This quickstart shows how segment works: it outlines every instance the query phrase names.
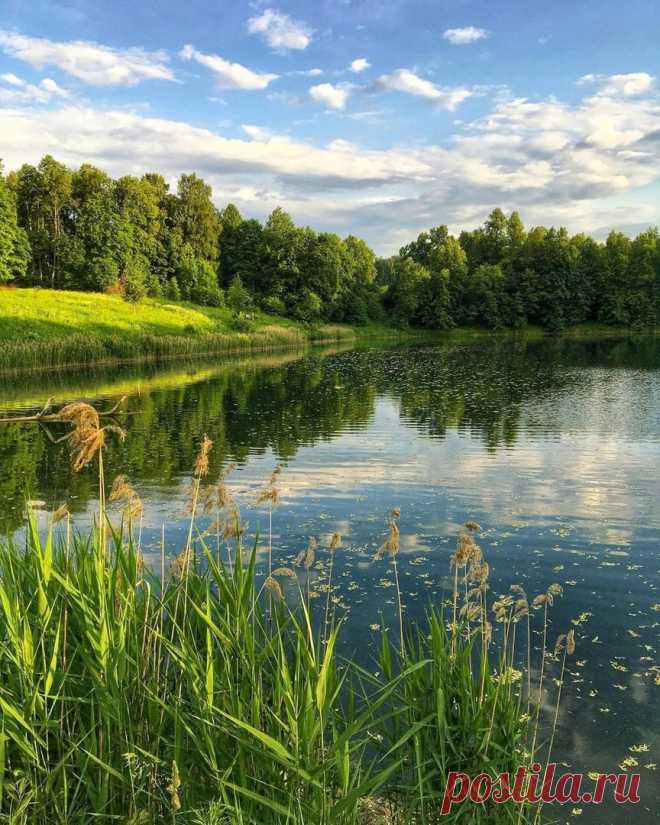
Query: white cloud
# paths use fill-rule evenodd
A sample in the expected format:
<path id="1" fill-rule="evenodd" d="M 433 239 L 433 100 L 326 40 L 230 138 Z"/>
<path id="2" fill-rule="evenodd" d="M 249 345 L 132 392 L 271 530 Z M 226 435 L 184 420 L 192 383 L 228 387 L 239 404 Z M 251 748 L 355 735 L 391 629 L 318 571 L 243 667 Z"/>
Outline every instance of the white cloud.
<path id="1" fill-rule="evenodd" d="M 50 78 L 45 78 L 40 82 L 41 87 L 51 94 L 55 96 L 66 98 L 69 97 L 68 91 L 57 84 L 57 82 Z"/>
<path id="2" fill-rule="evenodd" d="M 15 86 L 21 86 L 25 85 L 25 81 L 24 81 L 13 73 L 7 73 L 0 76 L 0 80 L 8 84 Z"/>
<path id="3" fill-rule="evenodd" d="M 312 31 L 305 23 L 293 19 L 284 13 L 271 9 L 266 9 L 262 14 L 249 18 L 247 25 L 249 33 L 259 35 L 270 47 L 276 50 L 304 50 L 311 43 Z"/>
<path id="4" fill-rule="evenodd" d="M 365 58 L 357 58 L 351 62 L 350 66 L 350 70 L 354 73 L 359 73 L 367 69 L 371 66 L 370 62 Z"/>
<path id="5" fill-rule="evenodd" d="M 51 65 L 88 84 L 101 86 L 120 85 L 131 86 L 148 79 L 174 80 L 174 75 L 167 63 L 167 56 L 162 52 L 151 53 L 138 48 L 120 50 L 85 41 L 56 42 L 41 38 L 33 38 L 0 29 L 0 48 L 8 54 L 39 69 Z"/>
<path id="6" fill-rule="evenodd" d="M 271 130 L 267 128 L 255 125 L 243 124 L 241 128 L 252 140 L 263 142 L 270 140 L 274 136 Z"/>
<path id="7" fill-rule="evenodd" d="M 440 87 L 406 69 L 400 69 L 391 74 L 381 76 L 378 81 L 378 88 L 389 91 L 397 91 L 432 100 L 445 109 L 452 111 L 462 102 L 473 94 L 470 90 L 463 88 L 446 88 Z"/>
<path id="8" fill-rule="evenodd" d="M 50 78 L 44 78 L 38 85 L 30 84 L 12 73 L 0 75 L 0 81 L 12 87 L 8 89 L 0 86 L 0 101 L 8 103 L 20 104 L 35 103 L 49 103 L 53 97 L 64 98 L 69 97 L 69 93 Z"/>
<path id="9" fill-rule="evenodd" d="M 405 151 L 382 151 L 359 149 L 343 141 L 335 141 L 324 147 L 274 134 L 267 149 L 258 141 L 225 138 L 207 129 L 197 128 L 183 122 L 143 116 L 127 111 L 102 111 L 86 106 L 67 105 L 56 110 L 35 110 L 29 107 L 0 110 L 3 127 L 3 156 L 9 169 L 50 152 L 71 166 L 86 161 L 97 163 L 116 175 L 131 170 L 162 170 L 175 178 L 182 169 L 197 169 L 201 174 L 219 182 L 218 191 L 224 188 L 225 175 L 256 176 L 266 174 L 290 176 L 304 180 L 332 181 L 334 185 L 412 179 L 428 173 L 428 166 L 422 158 L 415 158 Z"/>
<path id="10" fill-rule="evenodd" d="M 443 38 L 447 40 L 454 45 L 466 45 L 486 38 L 490 35 L 485 29 L 472 26 L 449 29 L 443 33 Z"/>
<path id="11" fill-rule="evenodd" d="M 327 83 L 312 86 L 309 91 L 310 96 L 317 102 L 322 103 L 331 108 L 340 110 L 344 109 L 351 90 L 344 86 L 337 86 Z"/>
<path id="12" fill-rule="evenodd" d="M 643 71 L 637 73 L 619 74 L 608 76 L 604 75 L 588 74 L 583 76 L 577 81 L 578 85 L 595 84 L 600 85 L 599 94 L 606 95 L 621 95 L 628 97 L 649 93 L 655 89 L 657 82 L 657 78 Z"/>
<path id="13" fill-rule="evenodd" d="M 197 50 L 191 45 L 185 45 L 179 55 L 185 60 L 194 60 L 214 72 L 219 88 L 228 89 L 260 90 L 267 88 L 272 81 L 278 78 L 277 74 L 255 72 L 240 64 L 230 62 L 217 55 L 205 54 Z"/>
<path id="14" fill-rule="evenodd" d="M 519 210 L 527 224 L 566 224 L 570 231 L 593 231 L 608 227 L 633 230 L 660 221 L 660 210 L 651 185 L 660 182 L 660 102 L 655 95 L 592 95 L 575 103 L 519 98 L 499 101 L 488 114 L 460 125 L 452 138 L 438 142 L 409 142 L 380 151 L 339 139 L 323 145 L 270 132 L 262 127 L 245 124 L 243 138 L 228 138 L 208 129 L 128 111 L 106 111 L 65 103 L 55 108 L 38 106 L 27 99 L 6 98 L 0 104 L 3 158 L 8 169 L 39 160 L 47 152 L 74 167 L 87 160 L 115 175 L 159 170 L 173 183 L 181 171 L 194 169 L 214 187 L 219 205 L 233 199 L 244 213 L 261 219 L 279 203 L 298 221 L 325 230 L 362 235 L 381 253 L 389 253 L 443 216 L 453 232 L 480 224 L 494 206 Z M 24 88 L 5 81 L 4 92 L 22 92 Z"/>

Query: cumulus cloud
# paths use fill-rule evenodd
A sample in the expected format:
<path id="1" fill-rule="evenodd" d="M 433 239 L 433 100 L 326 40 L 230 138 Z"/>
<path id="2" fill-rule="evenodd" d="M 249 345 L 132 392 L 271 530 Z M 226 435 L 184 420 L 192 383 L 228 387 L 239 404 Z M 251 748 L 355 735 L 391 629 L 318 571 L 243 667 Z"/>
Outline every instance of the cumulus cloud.
<path id="1" fill-rule="evenodd" d="M 322 83 L 314 86 L 310 88 L 309 93 L 312 99 L 329 107 L 335 109 L 340 110 L 344 109 L 350 93 L 350 89 L 345 86 L 340 86 L 327 83 Z"/>
<path id="2" fill-rule="evenodd" d="M 478 28 L 473 26 L 467 26 L 467 27 L 447 29 L 442 36 L 453 45 L 466 45 L 489 37 L 489 32 L 482 28 Z"/>
<path id="3" fill-rule="evenodd" d="M 60 86 L 51 78 L 43 78 L 38 85 L 28 83 L 12 73 L 0 75 L 0 81 L 11 88 L 7 88 L 0 84 L 0 102 L 20 104 L 33 103 L 48 103 L 54 98 L 69 98 L 69 92 Z"/>
<path id="4" fill-rule="evenodd" d="M 13 73 L 7 73 L 0 76 L 0 80 L 8 84 L 19 87 L 24 85 L 24 81 Z"/>
<path id="5" fill-rule="evenodd" d="M 54 110 L 34 110 L 28 107 L 0 109 L 3 126 L 3 153 L 8 169 L 27 161 L 37 160 L 48 151 L 73 166 L 85 161 L 94 162 L 118 174 L 129 170 L 147 170 L 162 169 L 176 177 L 182 169 L 195 169 L 211 179 L 221 175 L 276 175 L 289 180 L 311 180 L 338 187 L 411 179 L 428 174 L 429 168 L 421 157 L 416 158 L 401 150 L 382 151 L 359 149 L 343 141 L 334 141 L 322 147 L 283 136 L 273 135 L 267 150 L 257 141 L 227 138 L 207 129 L 197 128 L 183 122 L 149 117 L 127 111 L 102 111 L 86 106 L 67 106 Z M 247 126 L 254 138 L 254 127 Z"/>
<path id="6" fill-rule="evenodd" d="M 245 134 L 253 140 L 261 142 L 265 142 L 271 139 L 273 135 L 272 131 L 268 128 L 255 125 L 243 124 L 241 127 Z"/>
<path id="7" fill-rule="evenodd" d="M 618 74 L 609 76 L 593 74 L 584 75 L 577 81 L 578 85 L 595 84 L 599 86 L 599 93 L 603 95 L 621 95 L 628 97 L 649 93 L 655 89 L 657 82 L 655 77 L 645 72 L 636 72 L 638 73 Z"/>
<path id="8" fill-rule="evenodd" d="M 312 40 L 312 30 L 304 23 L 293 19 L 285 14 L 273 9 L 266 9 L 262 14 L 249 18 L 247 25 L 249 33 L 258 35 L 272 48 L 279 51 L 294 50 L 305 50 Z"/>
<path id="9" fill-rule="evenodd" d="M 217 55 L 206 54 L 197 50 L 191 45 L 185 45 L 179 55 L 185 60 L 193 60 L 210 69 L 214 74 L 219 87 L 225 89 L 259 90 L 267 88 L 272 81 L 278 78 L 277 74 L 255 72 L 240 64 L 230 62 Z"/>
<path id="10" fill-rule="evenodd" d="M 462 102 L 473 94 L 470 90 L 463 88 L 444 88 L 436 85 L 430 81 L 420 77 L 407 69 L 400 69 L 389 75 L 382 75 L 377 82 L 377 88 L 387 91 L 396 91 L 432 100 L 442 108 L 452 111 Z"/>
<path id="11" fill-rule="evenodd" d="M 564 224 L 572 231 L 593 231 L 605 227 L 626 228 L 659 222 L 659 204 L 645 189 L 660 179 L 660 102 L 655 95 L 604 95 L 597 93 L 571 104 L 555 99 L 535 100 L 524 98 L 500 100 L 488 113 L 461 126 L 451 138 L 439 142 L 409 143 L 377 151 L 342 139 L 320 144 L 271 133 L 262 127 L 245 124 L 243 138 L 226 138 L 219 132 L 125 111 L 102 111 L 65 102 L 54 108 L 0 101 L 3 158 L 10 169 L 50 153 L 74 167 L 87 160 L 115 175 L 161 169 L 172 183 L 182 171 L 194 169 L 212 185 L 221 204 L 233 199 L 245 214 L 262 218 L 279 203 L 298 221 L 343 234 L 351 232 L 363 236 L 382 254 L 389 254 L 421 230 L 445 221 L 453 232 L 480 224 L 492 208 L 519 209 L 527 224 Z M 4 89 L 19 92 L 22 88 L 5 80 Z"/>
<path id="12" fill-rule="evenodd" d="M 27 37 L 18 33 L 0 30 L 0 48 L 6 53 L 39 69 L 49 66 L 55 66 L 66 73 L 90 85 L 104 86 L 119 85 L 132 86 L 149 79 L 174 80 L 174 75 L 167 63 L 167 56 L 162 52 L 148 52 L 139 48 L 115 49 L 87 41 L 57 42 L 42 38 Z"/>
<path id="13" fill-rule="evenodd" d="M 365 58 L 357 58 L 351 62 L 350 66 L 350 70 L 354 73 L 360 73 L 371 67 L 371 63 Z"/>

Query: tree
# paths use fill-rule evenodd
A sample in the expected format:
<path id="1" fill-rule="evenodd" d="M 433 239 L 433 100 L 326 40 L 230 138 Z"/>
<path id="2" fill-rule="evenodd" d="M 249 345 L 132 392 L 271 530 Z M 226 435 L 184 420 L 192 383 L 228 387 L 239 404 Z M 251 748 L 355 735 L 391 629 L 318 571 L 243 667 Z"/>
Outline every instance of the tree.
<path id="1" fill-rule="evenodd" d="M 218 212 L 212 201 L 212 190 L 202 179 L 193 174 L 187 175 L 183 174 L 178 180 L 177 199 L 174 203 L 173 231 L 179 234 L 182 242 L 189 244 L 195 257 L 217 265 L 219 250 L 220 220 Z"/>
<path id="2" fill-rule="evenodd" d="M 650 229 L 639 234 L 632 242 L 630 246 L 628 267 L 629 269 L 626 287 L 626 307 L 628 320 L 633 326 L 646 327 L 654 327 L 660 318 L 660 243 L 657 229 Z"/>
<path id="3" fill-rule="evenodd" d="M 423 287 L 430 278 L 429 271 L 424 267 L 410 258 L 400 256 L 392 261 L 392 281 L 385 295 L 385 303 L 399 323 L 408 324 L 415 321 L 423 292 Z"/>
<path id="4" fill-rule="evenodd" d="M 265 225 L 263 232 L 264 251 L 263 286 L 264 293 L 287 299 L 287 295 L 298 294 L 300 285 L 300 248 L 304 233 L 297 229 L 290 216 L 278 206 L 270 215 Z"/>
<path id="5" fill-rule="evenodd" d="M 626 297 L 631 247 L 630 239 L 621 233 L 612 231 L 608 236 L 605 246 L 603 259 L 605 274 L 605 283 L 601 302 L 600 319 L 608 323 L 627 325 L 631 322 Z"/>
<path id="6" fill-rule="evenodd" d="M 251 303 L 251 298 L 249 293 L 245 288 L 239 275 L 235 275 L 228 289 L 226 298 L 228 307 L 238 314 L 247 310 Z"/>
<path id="7" fill-rule="evenodd" d="M 131 249 L 129 225 L 119 219 L 115 195 L 115 185 L 111 178 L 101 170 L 89 164 L 84 164 L 71 176 L 71 193 L 69 223 L 70 251 L 67 263 L 67 283 L 75 288 L 102 290 L 110 288 L 124 278 L 126 267 L 131 257 Z M 115 280 L 111 283 L 110 278 L 114 272 Z"/>
<path id="8" fill-rule="evenodd" d="M 433 271 L 428 279 L 422 280 L 419 286 L 419 302 L 416 316 L 418 321 L 424 326 L 434 329 L 439 329 L 443 330 L 452 328 L 455 324 L 452 314 L 452 299 L 450 286 L 451 276 L 448 268 L 438 271 Z"/>
<path id="9" fill-rule="evenodd" d="M 492 264 L 481 264 L 474 273 L 469 276 L 464 295 L 466 317 L 470 322 L 492 328 L 499 328 L 503 326 L 501 298 L 504 293 L 504 275 L 500 266 Z"/>
<path id="10" fill-rule="evenodd" d="M 54 287 L 62 286 L 67 256 L 67 237 L 65 229 L 70 207 L 72 177 L 70 171 L 48 154 L 41 161 L 37 167 L 25 165 L 18 170 L 15 184 L 17 213 L 20 226 L 26 231 L 31 251 L 30 275 L 32 281 Z"/>
<path id="11" fill-rule="evenodd" d="M 167 235 L 168 231 L 166 205 L 167 185 L 162 177 L 155 175 L 146 175 L 140 178 L 125 175 L 116 182 L 114 194 L 118 214 L 116 219 L 121 228 L 122 246 L 121 259 L 122 281 L 130 280 L 128 273 L 143 272 L 145 289 L 152 295 L 160 295 L 164 293 L 169 275 Z"/>
<path id="12" fill-rule="evenodd" d="M 267 277 L 264 265 L 264 250 L 263 229 L 258 220 L 241 220 L 238 224 L 223 223 L 220 250 L 220 281 L 225 286 L 230 284 L 235 275 L 240 275 L 245 286 L 257 294 L 263 294 L 267 292 Z"/>
<path id="13" fill-rule="evenodd" d="M 182 298 L 191 302 L 214 306 L 222 306 L 224 297 L 218 285 L 215 267 L 208 261 L 196 257 L 192 246 L 187 243 L 183 243 L 177 252 L 175 278 Z"/>
<path id="14" fill-rule="evenodd" d="M 344 242 L 346 262 L 345 269 L 349 280 L 364 285 L 370 285 L 374 283 L 376 276 L 376 266 L 374 253 L 365 241 L 352 235 L 348 235 Z"/>
<path id="15" fill-rule="evenodd" d="M 660 317 L 660 240 L 656 229 L 645 230 L 632 239 L 619 232 L 611 232 L 604 244 L 582 234 L 571 236 L 565 228 L 534 227 L 527 231 L 518 212 L 493 209 L 482 226 L 453 237 L 443 223 L 431 228 L 400 248 L 400 255 L 378 260 L 365 242 L 351 234 L 343 240 L 336 234 L 298 226 L 282 208 L 273 209 L 265 224 L 244 217 L 231 202 L 219 213 L 213 202 L 211 187 L 195 174 L 181 175 L 175 195 L 158 173 L 112 179 L 106 172 L 86 162 L 74 172 L 47 154 L 37 166 L 26 165 L 0 178 L 0 282 L 120 292 L 130 301 L 147 294 L 218 306 L 225 300 L 222 287 L 230 292 L 230 303 L 239 313 L 253 301 L 269 311 L 311 322 L 322 319 L 362 324 L 389 311 L 395 322 L 445 329 L 457 324 L 480 324 L 492 327 L 520 327 L 533 322 L 553 331 L 588 320 L 638 327 L 656 326 Z"/>
<path id="16" fill-rule="evenodd" d="M 0 163 L 0 284 L 17 279 L 22 280 L 25 276 L 29 260 L 29 245 L 26 233 L 18 224 L 15 195 L 7 185 L 2 173 L 2 166 Z"/>

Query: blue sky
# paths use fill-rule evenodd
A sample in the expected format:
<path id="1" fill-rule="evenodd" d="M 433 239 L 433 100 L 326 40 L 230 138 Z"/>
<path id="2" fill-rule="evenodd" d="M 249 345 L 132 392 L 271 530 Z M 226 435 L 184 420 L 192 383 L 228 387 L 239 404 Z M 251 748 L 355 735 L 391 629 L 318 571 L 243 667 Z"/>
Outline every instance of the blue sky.
<path id="1" fill-rule="evenodd" d="M 182 171 L 197 171 L 212 184 L 218 206 L 233 200 L 245 215 L 263 218 L 277 205 L 283 205 L 300 224 L 364 237 L 381 253 L 391 253 L 422 229 L 445 222 L 455 231 L 479 224 L 494 206 L 519 210 L 527 224 L 561 224 L 601 236 L 610 226 L 632 232 L 659 221 L 660 213 L 660 99 L 656 77 L 660 72 L 660 4 L 650 0 L 601 0 L 543 3 L 515 0 L 336 0 L 271 2 L 80 0 L 0 0 L 0 155 L 8 169 L 50 153 L 73 166 L 89 160 L 115 175 L 159 170 L 173 183 Z"/>

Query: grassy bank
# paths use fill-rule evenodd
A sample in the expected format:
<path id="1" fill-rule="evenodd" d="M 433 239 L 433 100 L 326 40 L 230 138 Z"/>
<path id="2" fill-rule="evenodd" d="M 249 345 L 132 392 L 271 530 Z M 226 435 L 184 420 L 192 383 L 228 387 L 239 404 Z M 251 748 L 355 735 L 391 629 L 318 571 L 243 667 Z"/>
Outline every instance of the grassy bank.
<path id="1" fill-rule="evenodd" d="M 49 369 L 84 364 L 99 364 L 123 361 L 151 361 L 225 353 L 257 352 L 326 342 L 363 343 L 379 340 L 400 341 L 431 341 L 439 339 L 462 342 L 485 336 L 520 335 L 530 338 L 541 338 L 545 333 L 540 328 L 530 327 L 522 331 L 495 332 L 478 328 L 458 328 L 443 333 L 419 329 L 404 330 L 381 323 L 371 323 L 363 327 L 334 324 L 309 325 L 256 311 L 249 320 L 236 320 L 230 310 L 150 299 L 132 305 L 115 295 L 41 289 L 0 289 L 0 372 Z M 570 335 L 590 337 L 630 334 L 630 331 L 593 324 L 585 324 L 564 333 Z"/>
<path id="2" fill-rule="evenodd" d="M 258 351 L 287 346 L 303 346 L 312 341 L 354 340 L 355 330 L 343 325 L 325 325 L 311 327 L 282 318 L 256 312 L 251 320 L 237 323 L 229 310 L 149 299 L 131 305 L 115 295 L 35 289 L 0 289 L 0 369 L 44 369 L 60 366 L 93 362 L 98 363 L 120 360 L 145 360 L 226 352 Z"/>
<path id="3" fill-rule="evenodd" d="M 398 508 L 391 509 L 377 560 L 388 566 L 397 598 L 391 615 L 383 615 L 379 660 L 367 669 L 342 659 L 338 652 L 342 627 L 335 622 L 332 603 L 333 559 L 343 549 L 336 533 L 325 548 L 312 541 L 290 565 L 274 568 L 271 535 L 263 542 L 245 534 L 240 509 L 227 480 L 207 488 L 205 480 L 211 444 L 205 437 L 191 479 L 189 533 L 184 549 L 170 564 L 164 545 L 154 570 L 145 566 L 140 545 L 142 506 L 137 493 L 123 476 L 106 484 L 103 461 L 104 439 L 115 436 L 86 404 L 75 404 L 61 410 L 60 421 L 70 423 L 74 466 L 95 462 L 98 467 L 100 509 L 96 528 L 88 535 L 76 535 L 65 508 L 54 514 L 45 537 L 30 519 L 25 548 L 0 541 L 0 820 L 19 825 L 102 822 L 131 824 L 240 825 L 427 825 L 440 822 L 493 825 L 537 822 L 536 812 L 515 804 L 459 804 L 441 821 L 438 810 L 449 771 L 496 776 L 548 755 L 553 744 L 539 734 L 551 658 L 561 661 L 562 646 L 546 651 L 547 610 L 560 590 L 555 584 L 530 604 L 521 588 L 492 602 L 488 586 L 489 570 L 476 541 L 478 525 L 467 523 L 458 537 L 446 607 L 431 609 L 423 627 L 411 626 L 401 600 L 397 562 L 399 546 Z M 533 608 L 539 607 L 544 646 L 535 662 L 529 645 Z M 258 498 L 262 507 L 277 505 L 280 480 L 276 471 Z M 195 515 L 204 511 L 215 521 L 202 535 Z M 541 680 L 532 686 L 532 671 L 540 665 Z"/>

